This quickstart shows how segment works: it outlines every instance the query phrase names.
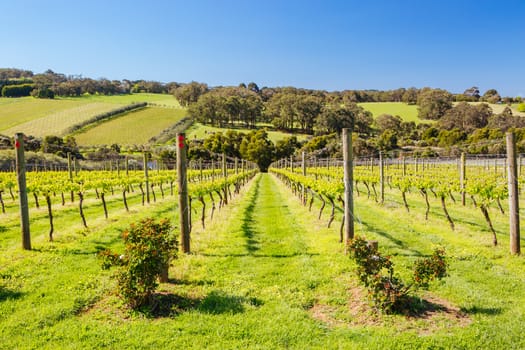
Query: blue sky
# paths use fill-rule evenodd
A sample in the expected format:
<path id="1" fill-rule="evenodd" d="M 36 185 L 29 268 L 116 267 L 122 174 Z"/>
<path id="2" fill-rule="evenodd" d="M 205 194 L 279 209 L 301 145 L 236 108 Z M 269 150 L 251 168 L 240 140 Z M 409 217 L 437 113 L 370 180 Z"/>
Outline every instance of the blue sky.
<path id="1" fill-rule="evenodd" d="M 247 0 L 99 1 L 18 0 L 2 2 L 0 15 L 2 26 L 0 53 L 0 67 L 24 68 L 39 73 L 48 69 L 67 74 L 80 74 L 90 78 L 129 79 L 187 82 L 194 80 L 207 83 L 212 86 L 255 82 L 260 86 L 292 86 L 333 91 L 348 89 L 394 89 L 400 87 L 437 87 L 460 93 L 472 86 L 478 86 L 482 92 L 493 87 L 505 96 L 525 96 L 525 0 L 438 0 L 387 0 L 345 1 Z"/>

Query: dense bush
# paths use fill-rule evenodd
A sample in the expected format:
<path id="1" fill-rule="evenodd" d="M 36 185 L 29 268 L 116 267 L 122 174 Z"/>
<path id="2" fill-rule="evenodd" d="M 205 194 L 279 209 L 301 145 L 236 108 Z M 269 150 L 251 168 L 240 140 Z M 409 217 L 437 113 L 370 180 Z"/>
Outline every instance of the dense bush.
<path id="1" fill-rule="evenodd" d="M 517 110 L 520 112 L 525 112 L 525 103 L 521 103 L 517 106 Z"/>
<path id="2" fill-rule="evenodd" d="M 116 254 L 108 250 L 102 251 L 99 255 L 102 259 L 102 267 L 106 269 L 112 266 L 120 266 L 115 275 L 117 280 L 117 289 L 118 293 L 129 307 L 136 309 L 152 303 L 151 297 L 158 284 L 158 278 L 167 270 L 170 259 L 176 258 L 177 246 L 177 239 L 171 232 L 172 228 L 169 221 L 164 219 L 157 223 L 153 218 L 142 219 L 139 223 L 131 224 L 130 228 L 124 231 L 122 235 L 125 243 L 125 251 L 123 255 Z"/>
<path id="3" fill-rule="evenodd" d="M 33 84 L 23 84 L 19 85 L 7 85 L 2 88 L 1 92 L 1 96 L 4 97 L 19 97 L 30 96 L 31 91 L 33 90 L 34 86 Z"/>
<path id="4" fill-rule="evenodd" d="M 441 249 L 436 249 L 430 258 L 423 259 L 416 261 L 414 268 L 413 282 L 409 284 L 404 283 L 401 279 L 394 274 L 394 266 L 389 256 L 384 256 L 380 254 L 376 248 L 361 237 L 355 237 L 349 244 L 348 249 L 350 256 L 358 263 L 357 272 L 359 280 L 363 283 L 368 290 L 368 295 L 370 300 L 377 309 L 386 313 L 401 312 L 412 309 L 411 301 L 414 299 L 410 297 L 409 293 L 412 288 L 427 288 L 431 280 L 444 278 L 447 273 L 447 264 L 445 258 L 445 252 Z"/>

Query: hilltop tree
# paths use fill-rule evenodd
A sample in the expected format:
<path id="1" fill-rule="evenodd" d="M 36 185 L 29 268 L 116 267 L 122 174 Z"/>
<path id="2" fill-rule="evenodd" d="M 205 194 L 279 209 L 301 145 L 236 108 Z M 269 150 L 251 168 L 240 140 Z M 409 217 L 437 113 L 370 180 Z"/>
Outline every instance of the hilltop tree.
<path id="1" fill-rule="evenodd" d="M 453 96 L 448 91 L 440 89 L 434 89 L 426 88 L 421 91 L 418 97 L 417 103 L 418 105 L 419 118 L 423 119 L 438 120 L 450 109 L 452 108 L 452 104 Z"/>
<path id="2" fill-rule="evenodd" d="M 397 133 L 400 129 L 401 124 L 403 121 L 401 117 L 397 116 L 393 116 L 389 114 L 381 114 L 375 119 L 375 123 L 380 133 L 382 133 L 387 130 L 391 130 Z"/>
<path id="3" fill-rule="evenodd" d="M 175 89 L 173 93 L 175 97 L 183 107 L 187 107 L 193 103 L 197 102 L 200 96 L 208 92 L 208 88 L 207 84 L 192 81 L 191 83 L 183 85 Z"/>
<path id="4" fill-rule="evenodd" d="M 498 90 L 493 89 L 489 89 L 484 93 L 482 97 L 482 101 L 483 101 L 494 104 L 495 103 L 497 103 L 501 101 L 501 97 L 497 91 Z"/>
<path id="5" fill-rule="evenodd" d="M 438 124 L 442 129 L 450 130 L 457 128 L 464 131 L 468 134 L 476 129 L 485 127 L 488 123 L 489 118 L 492 114 L 491 108 L 486 104 L 482 104 L 474 106 L 462 101 L 461 103 L 447 111 L 445 115 L 440 120 Z"/>
<path id="6" fill-rule="evenodd" d="M 321 113 L 318 117 L 316 123 L 317 128 L 322 131 L 327 133 L 331 133 L 335 132 L 340 135 L 342 129 L 347 128 L 353 130 L 355 123 L 356 115 L 355 111 L 350 108 L 344 106 L 336 105 L 325 105 L 322 109 Z"/>

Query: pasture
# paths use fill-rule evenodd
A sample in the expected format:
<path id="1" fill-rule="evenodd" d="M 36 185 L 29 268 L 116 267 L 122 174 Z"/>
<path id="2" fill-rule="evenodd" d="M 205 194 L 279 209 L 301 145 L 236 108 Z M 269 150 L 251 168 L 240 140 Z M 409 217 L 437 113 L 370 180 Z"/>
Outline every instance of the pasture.
<path id="1" fill-rule="evenodd" d="M 82 146 L 105 145 L 116 144 L 125 145 L 146 144 L 151 137 L 158 135 L 163 130 L 174 124 L 186 115 L 186 111 L 182 109 L 152 107 L 148 107 L 137 111 L 123 114 L 108 121 L 94 125 L 94 126 L 74 135 L 77 143 Z"/>

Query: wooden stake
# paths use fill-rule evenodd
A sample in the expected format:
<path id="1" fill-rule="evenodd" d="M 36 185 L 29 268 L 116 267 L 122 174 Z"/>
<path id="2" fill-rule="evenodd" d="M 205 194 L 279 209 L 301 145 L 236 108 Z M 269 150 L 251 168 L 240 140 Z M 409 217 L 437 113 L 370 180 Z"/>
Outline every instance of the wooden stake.
<path id="1" fill-rule="evenodd" d="M 353 165 L 352 142 L 352 134 L 350 129 L 344 128 L 343 131 L 343 154 L 344 176 L 344 185 L 345 183 L 344 197 L 345 209 L 344 207 L 345 233 L 346 243 L 348 247 L 349 241 L 354 238 L 354 230 L 353 185 Z"/>
<path id="2" fill-rule="evenodd" d="M 181 248 L 184 253 L 190 253 L 190 238 L 189 215 L 190 214 L 188 202 L 187 175 L 186 154 L 185 133 L 179 133 L 177 136 L 177 141 L 178 145 L 177 150 L 177 175 L 178 183 L 179 205 L 180 238 Z"/>
<path id="3" fill-rule="evenodd" d="M 511 254 L 520 254 L 520 235 L 519 212 L 518 182 L 516 160 L 516 152 L 515 135 L 511 131 L 506 134 L 506 142 L 508 165 L 508 180 L 509 202 L 510 235 L 510 250 Z"/>
<path id="4" fill-rule="evenodd" d="M 21 220 L 22 246 L 24 250 L 31 250 L 30 228 L 29 211 L 26 187 L 26 168 L 24 150 L 24 137 L 23 133 L 17 133 L 15 136 L 16 167 L 16 170 L 19 192 L 20 216 Z"/>

